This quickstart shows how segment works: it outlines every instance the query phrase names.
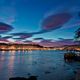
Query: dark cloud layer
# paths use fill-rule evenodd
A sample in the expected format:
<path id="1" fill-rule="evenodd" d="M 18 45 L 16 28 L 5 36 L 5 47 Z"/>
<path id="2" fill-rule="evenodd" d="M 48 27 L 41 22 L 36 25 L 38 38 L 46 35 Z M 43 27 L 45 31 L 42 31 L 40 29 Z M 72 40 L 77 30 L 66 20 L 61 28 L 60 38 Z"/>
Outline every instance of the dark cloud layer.
<path id="1" fill-rule="evenodd" d="M 0 22 L 0 33 L 5 33 L 10 31 L 14 28 L 12 26 L 2 22 Z"/>
<path id="2" fill-rule="evenodd" d="M 20 38 L 13 38 L 16 39 L 23 39 L 32 37 L 34 35 L 31 33 L 25 33 L 19 32 L 21 33 L 11 33 L 10 35 L 14 36 L 12 37 L 18 36 Z"/>
<path id="3" fill-rule="evenodd" d="M 0 38 L 7 39 L 12 38 L 14 36 L 4 36 L 6 37 L 2 37 Z"/>
<path id="4" fill-rule="evenodd" d="M 2 39 L 1 37 L 0 42 L 10 42 L 6 39 Z"/>
<path id="5" fill-rule="evenodd" d="M 34 38 L 34 40 L 44 40 L 44 38 Z"/>

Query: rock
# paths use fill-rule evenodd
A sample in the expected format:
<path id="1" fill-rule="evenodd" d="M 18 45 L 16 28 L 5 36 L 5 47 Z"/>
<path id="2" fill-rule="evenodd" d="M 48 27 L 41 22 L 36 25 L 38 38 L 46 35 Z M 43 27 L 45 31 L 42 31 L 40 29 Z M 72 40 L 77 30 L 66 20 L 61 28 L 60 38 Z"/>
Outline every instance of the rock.
<path id="1" fill-rule="evenodd" d="M 76 74 L 78 72 L 76 71 L 72 71 Z"/>
<path id="2" fill-rule="evenodd" d="M 64 59 L 66 62 L 79 61 L 80 61 L 80 54 L 72 53 L 65 53 L 64 55 Z"/>
<path id="3" fill-rule="evenodd" d="M 46 71 L 45 74 L 47 74 L 52 73 L 50 71 Z"/>
<path id="4" fill-rule="evenodd" d="M 31 75 L 29 72 L 27 75 Z"/>
<path id="5" fill-rule="evenodd" d="M 64 56 L 65 61 L 67 58 L 67 60 L 71 60 L 75 59 L 76 55 L 75 53 L 65 53 Z"/>
<path id="6" fill-rule="evenodd" d="M 76 75 L 76 79 L 74 80 L 80 80 L 80 68 L 78 71 L 77 69 Z"/>
<path id="7" fill-rule="evenodd" d="M 30 76 L 29 78 L 19 77 L 10 78 L 9 80 L 37 80 L 37 77 L 35 76 Z"/>
<path id="8" fill-rule="evenodd" d="M 30 80 L 37 80 L 37 77 L 35 76 L 31 76 L 27 79 Z"/>
<path id="9" fill-rule="evenodd" d="M 27 78 L 21 77 L 15 77 L 13 78 L 8 79 L 10 80 L 29 80 Z"/>
<path id="10" fill-rule="evenodd" d="M 69 79 L 71 80 L 75 80 L 75 78 L 71 78 L 73 79 Z"/>

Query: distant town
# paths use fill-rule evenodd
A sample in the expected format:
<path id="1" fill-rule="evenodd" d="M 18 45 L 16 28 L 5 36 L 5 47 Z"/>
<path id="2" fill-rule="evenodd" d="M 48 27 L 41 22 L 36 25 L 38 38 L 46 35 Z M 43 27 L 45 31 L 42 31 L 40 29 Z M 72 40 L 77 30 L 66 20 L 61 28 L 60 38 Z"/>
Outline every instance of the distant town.
<path id="1" fill-rule="evenodd" d="M 78 45 L 68 45 L 70 46 L 67 45 L 61 46 L 57 47 L 59 46 L 52 47 L 48 47 L 42 46 L 38 44 L 23 44 L 9 43 L 0 43 L 0 51 L 4 51 L 15 50 L 15 51 L 20 50 L 75 50 L 80 51 L 80 46 Z"/>

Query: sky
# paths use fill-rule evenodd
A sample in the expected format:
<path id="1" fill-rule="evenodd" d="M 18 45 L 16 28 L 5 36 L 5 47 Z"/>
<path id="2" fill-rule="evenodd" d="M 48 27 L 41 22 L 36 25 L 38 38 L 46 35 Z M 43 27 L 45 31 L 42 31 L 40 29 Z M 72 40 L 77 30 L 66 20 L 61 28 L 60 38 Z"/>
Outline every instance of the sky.
<path id="1" fill-rule="evenodd" d="M 11 28 L 13 30 L 6 31 L 6 28 L 4 32 L 0 32 L 0 33 L 1 35 L 1 39 L 5 37 L 13 35 L 12 36 L 11 38 L 10 36 L 9 40 L 14 41 L 26 41 L 28 40 L 33 41 L 37 41 L 44 40 L 46 42 L 45 40 L 49 40 L 50 39 L 53 41 L 61 40 L 58 38 L 69 39 L 73 39 L 75 34 L 75 32 L 80 26 L 79 27 L 80 23 L 80 0 L 0 0 L 0 22 L 7 24 L 13 27 L 13 29 Z M 43 39 L 34 40 L 37 38 L 41 38 Z M 1 31 L 2 28 L 0 28 L 0 31 Z"/>

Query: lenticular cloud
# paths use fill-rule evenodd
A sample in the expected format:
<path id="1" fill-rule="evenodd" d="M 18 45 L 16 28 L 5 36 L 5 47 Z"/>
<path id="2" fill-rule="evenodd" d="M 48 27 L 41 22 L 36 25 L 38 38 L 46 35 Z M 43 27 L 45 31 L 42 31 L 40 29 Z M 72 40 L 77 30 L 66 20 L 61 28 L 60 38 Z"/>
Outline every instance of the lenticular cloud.
<path id="1" fill-rule="evenodd" d="M 45 18 L 42 23 L 42 29 L 45 30 L 53 30 L 57 29 L 61 27 L 66 23 L 72 18 L 72 15 L 68 13 L 58 13 L 60 14 L 51 15 Z"/>
<path id="2" fill-rule="evenodd" d="M 5 23 L 0 22 L 0 33 L 5 33 L 10 31 L 14 28 L 13 27 Z"/>

